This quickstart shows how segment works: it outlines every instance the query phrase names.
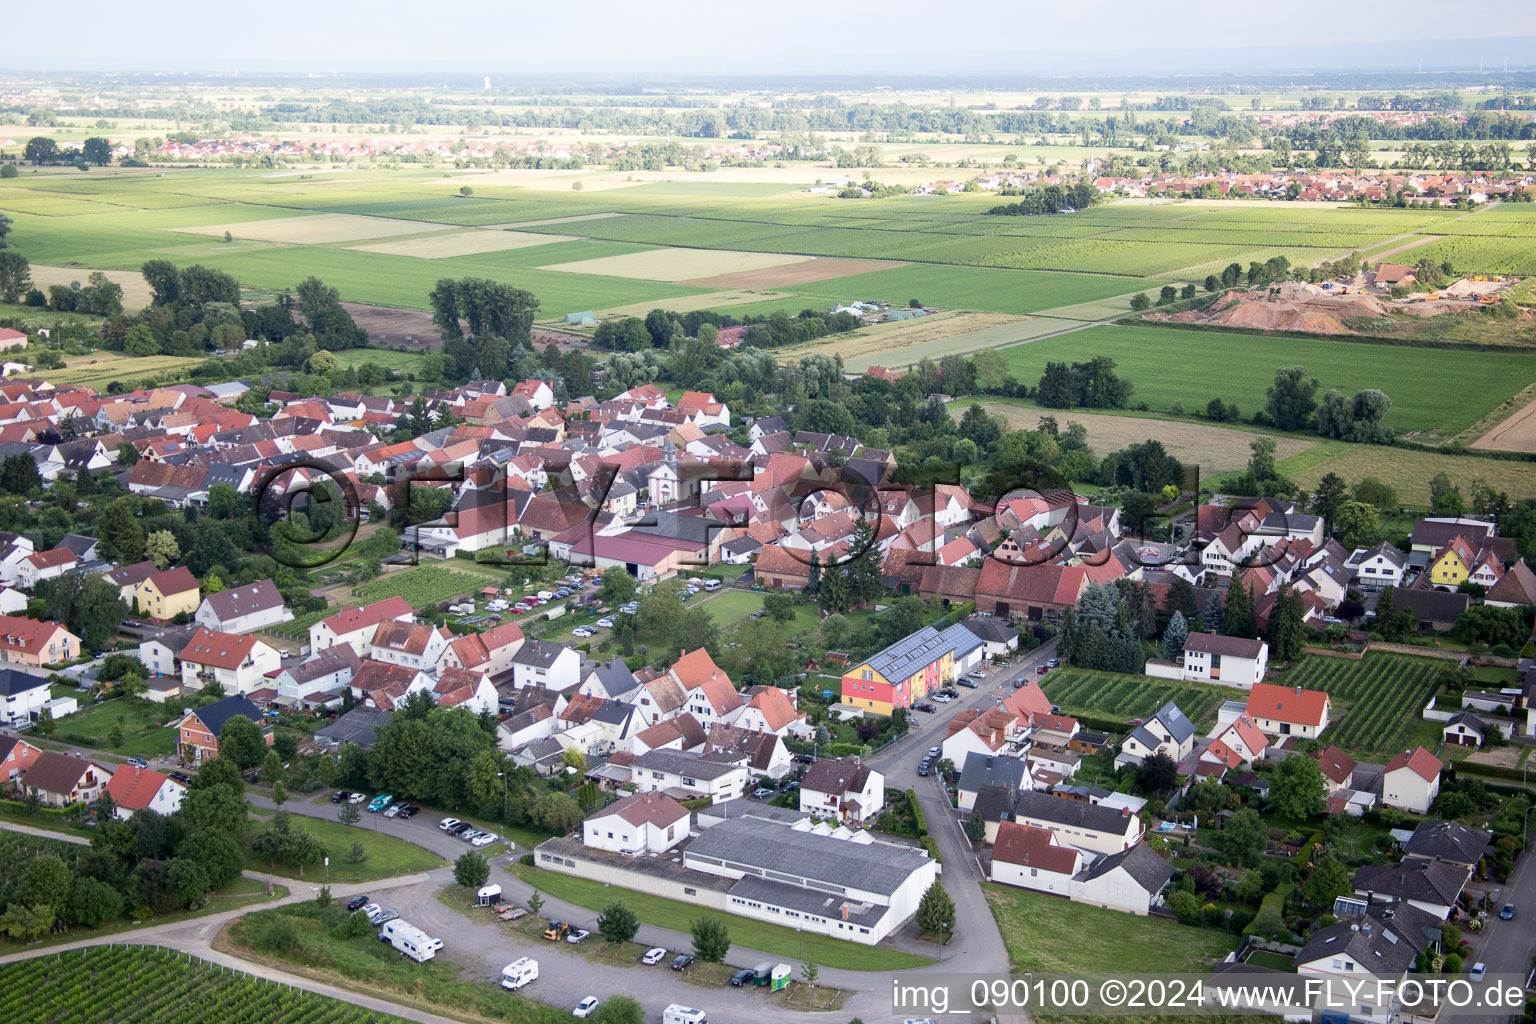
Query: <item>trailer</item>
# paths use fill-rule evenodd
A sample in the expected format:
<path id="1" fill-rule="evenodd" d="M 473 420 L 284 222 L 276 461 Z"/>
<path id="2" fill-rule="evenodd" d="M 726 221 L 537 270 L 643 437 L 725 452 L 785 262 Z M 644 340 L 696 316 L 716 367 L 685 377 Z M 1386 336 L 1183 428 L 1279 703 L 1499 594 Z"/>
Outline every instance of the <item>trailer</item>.
<path id="1" fill-rule="evenodd" d="M 379 934 L 380 941 L 388 942 L 400 953 L 418 962 L 425 962 L 434 958 L 437 950 L 442 948 L 443 944 L 440 939 L 428 935 L 423 931 L 402 919 L 397 919 L 385 923 Z"/>

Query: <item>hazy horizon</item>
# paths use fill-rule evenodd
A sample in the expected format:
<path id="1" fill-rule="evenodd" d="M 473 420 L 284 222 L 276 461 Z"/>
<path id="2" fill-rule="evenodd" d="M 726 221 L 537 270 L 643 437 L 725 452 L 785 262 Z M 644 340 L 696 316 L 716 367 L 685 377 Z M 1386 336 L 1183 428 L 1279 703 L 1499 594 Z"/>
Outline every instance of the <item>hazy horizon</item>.
<path id="1" fill-rule="evenodd" d="M 59 31 L 55 11 L 36 5 L 21 5 L 7 20 L 13 47 L 0 62 L 0 71 L 324 73 L 328 72 L 613 75 L 662 74 L 674 76 L 734 74 L 1084 75 L 1252 73 L 1402 69 L 1527 69 L 1536 64 L 1536 5 L 1518 0 L 1491 0 L 1476 23 L 1450 38 L 1423 38 L 1424 26 L 1444 20 L 1444 4 L 1408 0 L 1398 4 L 1390 21 L 1324 24 L 1295 11 L 1284 17 L 1207 0 L 1195 0 L 1173 16 L 1155 14 L 1128 0 L 1082 0 L 1076 5 L 959 16 L 910 0 L 898 0 L 871 13 L 833 10 L 804 0 L 787 0 L 763 10 L 676 0 L 642 5 L 593 0 L 576 9 L 468 0 L 427 18 L 421 6 L 386 0 L 371 5 L 273 0 L 254 18 L 225 16 L 176 0 L 127 5 L 85 0 L 71 8 L 69 31 Z"/>

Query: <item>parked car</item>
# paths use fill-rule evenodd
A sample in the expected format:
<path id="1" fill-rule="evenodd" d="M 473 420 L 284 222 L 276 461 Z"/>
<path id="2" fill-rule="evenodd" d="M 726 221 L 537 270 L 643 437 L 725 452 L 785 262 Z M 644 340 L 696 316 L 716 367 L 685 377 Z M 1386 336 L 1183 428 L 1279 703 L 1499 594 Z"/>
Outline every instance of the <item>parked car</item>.
<path id="1" fill-rule="evenodd" d="M 641 962 L 648 965 L 654 965 L 659 963 L 666 957 L 667 951 L 661 947 L 655 947 L 648 950 L 641 958 Z"/>
<path id="2" fill-rule="evenodd" d="M 567 936 L 566 941 L 571 944 L 578 944 L 590 937 L 591 933 L 589 930 L 579 929 Z"/>
<path id="3" fill-rule="evenodd" d="M 478 847 L 482 847 L 490 844 L 496 841 L 496 837 L 494 834 L 482 832 L 471 841 L 471 845 Z"/>
<path id="4" fill-rule="evenodd" d="M 946 704 L 952 701 L 953 699 L 948 693 L 940 692 L 933 695 L 932 700 L 937 702 Z"/>
<path id="5" fill-rule="evenodd" d="M 963 678 L 957 681 L 958 685 L 973 689 L 978 688 L 979 684 L 976 680 L 969 678 Z"/>
<path id="6" fill-rule="evenodd" d="M 804 765 L 813 765 L 816 761 L 816 756 L 809 754 L 802 754 L 795 756 L 793 760 Z"/>
<path id="7" fill-rule="evenodd" d="M 917 774 L 921 777 L 928 777 L 930 774 L 930 761 L 925 760 L 918 766 Z"/>
<path id="8" fill-rule="evenodd" d="M 467 843 L 473 842 L 477 838 L 484 833 L 477 829 L 469 828 L 457 834 L 458 838 Z"/>
<path id="9" fill-rule="evenodd" d="M 599 1000 L 595 997 L 589 996 L 580 1001 L 573 1010 L 573 1016 L 579 1018 L 585 1018 L 594 1011 L 599 1004 Z"/>
<path id="10" fill-rule="evenodd" d="M 941 747 L 935 746 L 926 751 L 928 758 L 936 758 L 940 756 L 942 752 Z"/>
<path id="11" fill-rule="evenodd" d="M 934 713 L 938 710 L 934 704 L 927 702 L 923 702 L 914 705 L 914 708 L 925 713 Z"/>
<path id="12" fill-rule="evenodd" d="M 378 813 L 388 807 L 394 802 L 391 794 L 385 793 L 377 796 L 368 804 L 367 810 L 372 813 Z"/>
<path id="13" fill-rule="evenodd" d="M 345 906 L 348 911 L 355 911 L 366 906 L 369 902 L 369 895 L 357 895 L 348 900 Z"/>
<path id="14" fill-rule="evenodd" d="M 397 911 L 391 909 L 387 909 L 380 912 L 377 916 L 370 918 L 371 921 L 376 927 L 381 926 L 389 921 L 397 919 L 399 915 Z"/>
<path id="15" fill-rule="evenodd" d="M 760 787 L 753 792 L 753 797 L 759 799 L 765 799 L 772 796 L 774 794 L 774 790 L 767 788 Z"/>
<path id="16" fill-rule="evenodd" d="M 384 817 L 389 818 L 394 818 L 398 817 L 401 811 L 406 806 L 402 801 L 391 805 L 384 813 Z"/>
<path id="17" fill-rule="evenodd" d="M 463 822 L 459 822 L 445 831 L 451 836 L 458 837 L 462 836 L 465 832 L 473 831 L 472 826 Z"/>
<path id="18" fill-rule="evenodd" d="M 729 980 L 730 985 L 737 987 L 742 987 L 751 983 L 755 976 L 755 971 L 751 969 L 742 969 L 734 973 Z"/>
<path id="19" fill-rule="evenodd" d="M 604 629 L 609 629 L 613 628 L 615 624 L 612 616 L 605 616 L 605 617 L 598 619 L 595 624 L 597 626 Z"/>
<path id="20" fill-rule="evenodd" d="M 682 971 L 693 963 L 695 958 L 690 954 L 680 954 L 671 961 L 671 968 L 676 971 Z"/>
<path id="21" fill-rule="evenodd" d="M 331 795 L 330 800 L 331 804 L 340 804 L 346 801 L 350 795 L 347 791 L 343 791 L 339 790 Z"/>
<path id="22" fill-rule="evenodd" d="M 1516 914 L 1516 906 L 1512 903 L 1505 903 L 1500 910 L 1500 918 L 1504 920 L 1511 920 L 1515 918 Z"/>
<path id="23" fill-rule="evenodd" d="M 351 804 L 358 804 L 362 803 L 367 799 L 365 794 L 358 792 L 354 792 L 349 795 L 348 802 Z"/>
<path id="24" fill-rule="evenodd" d="M 383 912 L 383 908 L 379 905 L 375 903 L 369 903 L 361 908 L 361 912 L 369 919 L 370 923 L 376 923 L 375 919 Z"/>
<path id="25" fill-rule="evenodd" d="M 401 809 L 398 815 L 399 820 L 406 820 L 415 816 L 420 810 L 419 806 L 410 805 Z"/>
<path id="26" fill-rule="evenodd" d="M 440 821 L 439 826 L 440 830 L 447 832 L 453 827 L 461 823 L 458 818 L 446 817 Z"/>
<path id="27" fill-rule="evenodd" d="M 1472 967 L 1470 971 L 1470 980 L 1474 982 L 1479 982 L 1483 981 L 1486 973 L 1486 965 L 1482 962 L 1477 962 Z"/>
<path id="28" fill-rule="evenodd" d="M 130 766 L 141 769 L 146 769 L 149 767 L 148 763 L 145 759 L 138 757 L 128 757 L 125 763 Z"/>

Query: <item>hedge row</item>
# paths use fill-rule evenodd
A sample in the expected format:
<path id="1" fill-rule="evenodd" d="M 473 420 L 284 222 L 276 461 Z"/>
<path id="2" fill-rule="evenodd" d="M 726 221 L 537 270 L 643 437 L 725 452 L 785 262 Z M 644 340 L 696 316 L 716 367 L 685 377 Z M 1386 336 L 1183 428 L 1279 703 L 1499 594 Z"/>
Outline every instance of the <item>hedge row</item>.
<path id="1" fill-rule="evenodd" d="M 928 833 L 924 816 L 913 789 L 907 789 L 906 795 L 914 820 L 916 830 L 919 837 L 926 837 Z"/>

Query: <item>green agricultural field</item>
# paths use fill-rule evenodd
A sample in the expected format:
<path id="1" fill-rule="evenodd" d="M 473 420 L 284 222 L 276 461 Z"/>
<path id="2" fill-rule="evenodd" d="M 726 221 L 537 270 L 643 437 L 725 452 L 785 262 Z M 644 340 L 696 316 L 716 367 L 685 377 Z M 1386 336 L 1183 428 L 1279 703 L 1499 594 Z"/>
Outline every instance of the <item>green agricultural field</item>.
<path id="1" fill-rule="evenodd" d="M 486 585 L 483 579 L 477 575 L 437 565 L 422 565 L 406 570 L 389 574 L 354 588 L 351 593 L 361 603 L 371 603 L 396 595 L 403 597 L 413 609 L 437 603 Z"/>
<path id="2" fill-rule="evenodd" d="M 1435 350 L 1320 339 L 1245 335 L 1193 329 L 1109 325 L 1005 350 L 1011 370 L 1020 381 L 1036 382 L 1048 361 L 1072 361 L 1102 355 L 1115 359 L 1118 372 L 1133 383 L 1132 405 L 1145 403 L 1154 411 L 1166 411 L 1178 400 L 1188 410 L 1202 410 L 1213 397 L 1237 405 L 1245 417 L 1262 408 L 1277 369 L 1300 364 L 1320 381 L 1320 392 L 1334 386 L 1349 395 L 1363 388 L 1381 388 L 1395 403 L 1384 421 L 1402 434 L 1432 440 L 1447 437 L 1473 425 L 1529 383 L 1536 370 L 1536 357 L 1504 352 Z"/>
<path id="3" fill-rule="evenodd" d="M 1431 748 L 1440 731 L 1431 723 L 1426 733 L 1420 713 L 1436 690 L 1436 676 L 1449 663 L 1434 659 L 1372 651 L 1359 661 L 1311 655 L 1287 670 L 1273 673 L 1268 682 L 1328 692 L 1332 706 L 1331 723 L 1323 734 L 1325 740 L 1363 759 L 1384 760 L 1429 737 Z"/>
<path id="4" fill-rule="evenodd" d="M 1098 973 L 1122 976 L 1128 973 L 1206 973 L 1237 945 L 1237 938 L 1218 930 L 1185 926 L 1163 917 L 1135 916 L 1010 886 L 986 884 L 983 891 L 1004 939 L 1013 972 L 1037 971 L 1068 974 Z"/>
<path id="5" fill-rule="evenodd" d="M 3 969 L 7 985 L 0 999 L 0 1018 L 15 1024 L 49 1024 L 66 1019 L 76 1024 L 119 1024 L 131 1021 L 154 1021 L 158 1024 L 201 1024 L 208 1021 L 240 1021 L 246 1024 L 400 1024 L 400 1019 L 203 961 L 169 949 L 117 945 L 83 949 L 21 961 Z"/>
<path id="6" fill-rule="evenodd" d="M 1167 701 L 1173 701 L 1189 719 L 1203 728 L 1215 722 L 1219 705 L 1226 700 L 1242 699 L 1241 693 L 1230 688 L 1157 679 L 1142 675 L 1109 673 L 1062 666 L 1041 678 L 1040 685 L 1052 702 L 1062 707 L 1065 713 L 1085 713 L 1116 719 L 1148 718 Z"/>
<path id="7" fill-rule="evenodd" d="M 72 384 L 89 386 L 104 394 L 111 382 L 118 381 L 131 388 L 144 377 L 163 374 L 167 371 L 186 371 L 202 362 L 201 358 L 160 355 L 152 356 L 121 356 L 115 353 L 101 352 L 70 360 L 64 369 L 47 371 L 47 378 L 57 384 Z"/>

